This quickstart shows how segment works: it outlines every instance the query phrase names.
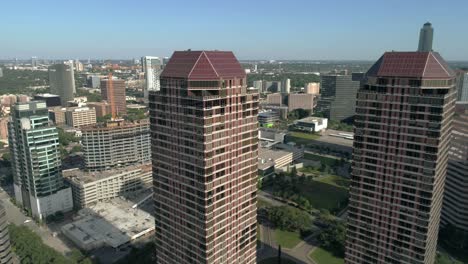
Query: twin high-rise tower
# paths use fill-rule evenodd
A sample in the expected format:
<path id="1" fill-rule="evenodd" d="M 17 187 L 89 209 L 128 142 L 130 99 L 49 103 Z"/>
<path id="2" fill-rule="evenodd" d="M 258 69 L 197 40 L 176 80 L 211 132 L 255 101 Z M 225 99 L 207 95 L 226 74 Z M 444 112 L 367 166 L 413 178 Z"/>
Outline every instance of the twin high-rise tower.
<path id="1" fill-rule="evenodd" d="M 232 52 L 212 51 L 182 51 L 174 53 L 162 73 L 160 91 L 150 91 L 149 100 L 151 119 L 155 212 L 156 224 L 156 245 L 157 263 L 256 263 L 256 199 L 258 130 L 257 132 L 258 93 L 252 93 L 247 90 L 246 74 Z"/>
<path id="2" fill-rule="evenodd" d="M 429 51 L 417 52 L 387 52 L 370 68 L 357 95 L 354 146 L 346 247 L 345 263 L 409 263 L 432 264 L 435 259 L 447 164 L 451 124 L 456 96 L 455 83 L 455 75 L 438 53 Z M 432 50 L 425 43 L 422 50 Z"/>

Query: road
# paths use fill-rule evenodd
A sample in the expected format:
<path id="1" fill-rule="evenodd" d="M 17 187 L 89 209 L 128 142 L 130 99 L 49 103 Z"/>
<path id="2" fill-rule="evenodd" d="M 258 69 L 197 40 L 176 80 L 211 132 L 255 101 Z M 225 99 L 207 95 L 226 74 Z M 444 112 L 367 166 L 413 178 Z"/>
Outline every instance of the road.
<path id="1" fill-rule="evenodd" d="M 23 214 L 23 212 L 10 201 L 10 197 L 4 189 L 0 188 L 0 199 L 3 203 L 6 212 L 7 218 L 9 222 L 19 226 L 22 225 L 29 227 L 33 232 L 40 236 L 45 244 L 64 254 L 65 254 L 71 251 L 71 248 L 64 242 L 57 237 L 53 237 L 51 232 L 45 227 L 37 225 L 31 218 Z M 30 220 L 26 223 L 25 222 L 26 220 Z"/>

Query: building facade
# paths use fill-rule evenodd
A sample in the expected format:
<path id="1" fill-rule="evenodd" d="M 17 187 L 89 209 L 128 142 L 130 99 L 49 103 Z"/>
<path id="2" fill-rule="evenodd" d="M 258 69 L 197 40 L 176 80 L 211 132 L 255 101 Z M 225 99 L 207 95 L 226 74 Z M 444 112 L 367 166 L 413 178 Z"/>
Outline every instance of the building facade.
<path id="1" fill-rule="evenodd" d="M 108 102 L 111 106 L 111 111 L 114 116 L 122 116 L 127 114 L 126 105 L 126 98 L 125 81 L 121 79 L 102 79 L 100 87 L 101 89 L 101 93 L 102 99 Z"/>
<path id="2" fill-rule="evenodd" d="M 316 104 L 316 95 L 310 94 L 289 94 L 288 99 L 288 110 L 291 111 L 298 109 L 310 110 L 312 112 Z"/>
<path id="3" fill-rule="evenodd" d="M 0 264 L 13 264 L 13 255 L 11 251 L 10 238 L 9 236 L 8 223 L 6 212 L 6 211 L 2 203 L 0 203 Z"/>
<path id="4" fill-rule="evenodd" d="M 88 207 L 92 204 L 102 201 L 130 194 L 149 188 L 152 184 L 152 171 L 150 162 L 145 164 L 129 166 L 122 168 L 104 171 L 102 172 L 88 172 L 77 169 L 62 171 L 66 181 L 68 182 L 72 189 L 73 197 L 73 201 L 75 208 L 79 209 Z"/>
<path id="5" fill-rule="evenodd" d="M 443 206 L 441 223 L 445 225 L 450 223 L 457 228 L 468 232 L 468 102 L 460 102 L 456 104 L 456 114 L 453 121 L 453 127 L 450 144 L 449 156 Z"/>
<path id="6" fill-rule="evenodd" d="M 180 51 L 173 54 L 161 75 L 161 90 L 157 92 L 150 92 L 150 112 L 152 140 L 155 216 L 156 222 L 156 251 L 157 263 L 207 263 L 256 263 L 256 197 L 258 137 L 257 119 L 259 94 L 255 92 L 250 93 L 247 89 L 246 74 L 232 52 L 214 51 Z"/>
<path id="7" fill-rule="evenodd" d="M 50 94 L 46 93 L 44 94 L 38 94 L 33 96 L 34 100 L 36 100 L 45 101 L 47 107 L 54 107 L 61 106 L 61 102 L 60 97 L 59 95 Z"/>
<path id="8" fill-rule="evenodd" d="M 437 52 L 386 52 L 369 70 L 357 96 L 353 157 L 349 204 L 345 263 L 355 263 L 410 263 L 431 264 L 435 261 L 438 233 L 447 163 L 451 124 L 456 96 L 454 73 Z"/>
<path id="9" fill-rule="evenodd" d="M 17 202 L 29 210 L 32 214 L 40 219 L 60 211 L 64 212 L 72 210 L 73 206 L 70 188 L 64 185 L 61 170 L 61 160 L 59 148 L 58 135 L 56 127 L 49 125 L 48 111 L 46 107 L 46 103 L 42 101 L 35 101 L 27 103 L 17 103 L 14 107 L 9 125 L 9 140 L 14 176 L 14 186 L 15 198 Z"/>
<path id="10" fill-rule="evenodd" d="M 271 94 L 268 94 L 267 97 L 267 103 L 271 105 L 276 105 L 281 106 L 283 101 L 283 97 L 281 93 L 275 93 Z"/>
<path id="11" fill-rule="evenodd" d="M 305 93 L 310 94 L 319 95 L 320 91 L 320 83 L 308 83 L 305 88 Z"/>
<path id="12" fill-rule="evenodd" d="M 464 71 L 460 71 L 458 72 L 457 73 L 457 91 L 458 89 L 457 101 L 459 101 L 468 102 L 468 72 Z"/>
<path id="13" fill-rule="evenodd" d="M 87 170 L 94 171 L 99 171 L 136 164 L 148 163 L 151 159 L 150 133 L 148 120 L 142 120 L 129 123 L 121 121 L 109 122 L 102 124 L 81 127 L 82 136 L 81 140 L 83 148 L 85 164 Z"/>
<path id="14" fill-rule="evenodd" d="M 67 106 L 67 102 L 73 100 L 74 96 L 76 92 L 74 74 L 73 66 L 68 64 L 57 64 L 50 66 L 48 70 L 49 74 L 50 92 L 53 94 L 59 95 L 62 106 Z"/>
<path id="15" fill-rule="evenodd" d="M 157 92 L 160 88 L 160 82 L 159 77 L 161 73 L 162 69 L 162 61 L 159 57 L 147 56 L 146 56 L 141 58 L 142 67 L 145 74 L 145 82 L 144 97 L 147 101 L 148 97 L 148 92 L 153 90 Z"/>
<path id="16" fill-rule="evenodd" d="M 50 108 L 49 111 L 49 118 L 54 124 L 58 126 L 63 125 L 66 123 L 66 108 L 58 107 L 54 107 L 56 108 Z"/>
<path id="17" fill-rule="evenodd" d="M 96 112 L 95 108 L 85 107 L 69 107 L 71 108 L 67 108 L 65 113 L 66 123 L 69 126 L 77 128 L 83 126 L 89 125 L 96 124 Z"/>
<path id="18" fill-rule="evenodd" d="M 423 52 L 428 52 L 432 51 L 433 35 L 433 29 L 431 23 L 427 22 L 423 26 L 420 31 L 420 35 L 418 47 L 418 51 Z"/>
<path id="19" fill-rule="evenodd" d="M 87 106 L 94 108 L 96 113 L 96 117 L 102 117 L 106 115 L 111 114 L 111 105 L 106 102 L 89 102 L 88 101 Z"/>
<path id="20" fill-rule="evenodd" d="M 317 111 L 322 112 L 325 116 L 331 120 L 344 121 L 348 121 L 354 117 L 355 111 L 356 95 L 360 85 L 360 81 L 354 80 L 352 75 L 321 75 L 321 93 L 317 105 Z"/>

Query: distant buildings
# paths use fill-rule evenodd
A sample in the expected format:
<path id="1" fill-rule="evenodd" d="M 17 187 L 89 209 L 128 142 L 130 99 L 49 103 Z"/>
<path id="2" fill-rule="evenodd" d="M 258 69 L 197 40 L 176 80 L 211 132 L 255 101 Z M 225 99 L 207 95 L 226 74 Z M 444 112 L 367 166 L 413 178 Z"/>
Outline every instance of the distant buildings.
<path id="1" fill-rule="evenodd" d="M 56 126 L 60 126 L 66 124 L 66 108 L 58 107 L 54 107 L 56 108 L 51 108 L 48 110 L 49 118 Z"/>
<path id="2" fill-rule="evenodd" d="M 101 171 L 130 165 L 146 163 L 151 160 L 151 153 L 149 123 L 146 119 L 132 123 L 129 123 L 121 121 L 109 122 L 105 124 L 98 124 L 81 128 L 82 134 L 81 140 L 83 148 L 86 169 L 92 171 Z"/>
<path id="3" fill-rule="evenodd" d="M 353 79 L 353 75 L 321 75 L 321 86 L 320 88 L 321 92 L 317 104 L 317 112 L 323 113 L 325 117 L 331 120 L 342 121 L 347 121 L 353 118 L 355 113 L 356 94 L 360 86 L 360 80 Z"/>
<path id="4" fill-rule="evenodd" d="M 258 144 L 258 93 L 247 91 L 246 74 L 232 52 L 216 51 L 177 51 L 172 56 L 161 75 L 161 90 L 157 92 L 150 92 L 149 100 L 152 134 L 152 148 L 154 192 L 156 263 L 227 263 L 256 264 L 257 230 L 256 214 L 258 158 L 257 154 Z"/>
<path id="5" fill-rule="evenodd" d="M 456 96 L 455 85 L 455 74 L 437 52 L 386 52 L 369 70 L 357 95 L 353 159 L 347 227 L 345 262 L 349 264 L 360 263 L 403 263 L 426 264 L 435 262 L 440 215 L 441 213 L 450 137 L 451 123 Z"/>
<path id="6" fill-rule="evenodd" d="M 82 64 L 79 60 L 76 60 L 74 61 L 73 62 L 74 71 L 75 69 L 77 72 L 81 72 L 84 71 L 84 67 L 83 62 Z"/>
<path id="7" fill-rule="evenodd" d="M 305 87 L 305 92 L 306 94 L 310 94 L 319 95 L 320 91 L 320 83 L 307 83 Z"/>
<path id="8" fill-rule="evenodd" d="M 59 95 L 49 94 L 50 93 L 47 93 L 43 94 L 38 94 L 33 96 L 34 100 L 36 100 L 45 101 L 47 107 L 53 107 L 60 106 L 61 104 L 61 100 Z"/>
<path id="9" fill-rule="evenodd" d="M 32 57 L 31 58 L 31 67 L 35 68 L 36 67 L 38 66 L 38 58 L 34 56 Z"/>
<path id="10" fill-rule="evenodd" d="M 160 89 L 160 83 L 159 76 L 161 72 L 163 63 L 161 59 L 158 57 L 148 56 L 146 56 L 141 58 L 142 67 L 145 74 L 145 80 L 146 82 L 144 92 L 144 97 L 146 101 L 148 98 L 148 91 L 159 91 Z"/>
<path id="11" fill-rule="evenodd" d="M 461 71 L 457 72 L 457 90 L 458 92 L 457 97 L 457 101 L 459 101 L 468 102 L 468 72 L 464 71 Z"/>
<path id="12" fill-rule="evenodd" d="M 68 109 L 67 107 L 65 114 L 66 120 L 66 124 L 69 126 L 77 128 L 82 126 L 91 125 L 96 123 L 96 112 L 94 108 L 86 107 L 69 107 Z"/>
<path id="13" fill-rule="evenodd" d="M 265 81 L 264 83 L 264 87 L 263 91 L 265 92 L 276 93 L 281 93 L 282 91 L 281 84 L 283 83 L 280 81 Z"/>
<path id="14" fill-rule="evenodd" d="M 19 103 L 15 105 L 12 111 L 11 120 L 9 124 L 9 142 L 12 158 L 12 162 L 14 174 L 14 189 L 16 202 L 25 207 L 36 217 L 42 219 L 59 211 L 64 212 L 72 210 L 73 206 L 71 189 L 64 186 L 61 170 L 61 159 L 60 155 L 57 128 L 49 125 L 48 111 L 46 107 L 46 103 L 41 101 L 35 101 L 27 103 Z"/>
<path id="15" fill-rule="evenodd" d="M 264 92 L 263 81 L 261 80 L 256 80 L 258 81 L 253 81 L 253 86 L 259 93 L 263 93 Z"/>
<path id="16" fill-rule="evenodd" d="M 3 264 L 13 264 L 13 255 L 11 251 L 10 239 L 9 235 L 8 222 L 5 208 L 4 207 L 2 202 L 0 202 L 0 263 Z"/>
<path id="17" fill-rule="evenodd" d="M 93 88 L 95 89 L 100 88 L 100 85 L 102 76 L 98 75 L 91 75 L 87 77 L 87 87 Z"/>
<path id="18" fill-rule="evenodd" d="M 111 108 L 110 104 L 104 101 L 105 102 L 87 102 L 87 106 L 94 108 L 96 113 L 96 117 L 103 117 L 109 114 L 111 114 Z"/>
<path id="19" fill-rule="evenodd" d="M 0 141 L 4 141 L 3 142 L 7 141 L 8 137 L 8 126 L 9 118 L 7 117 L 0 117 Z"/>
<path id="20" fill-rule="evenodd" d="M 420 31 L 420 35 L 418 47 L 418 51 L 421 52 L 428 52 L 432 51 L 433 35 L 433 29 L 431 23 L 427 22 L 423 26 Z"/>
<path id="21" fill-rule="evenodd" d="M 49 72 L 50 92 L 53 94 L 59 95 L 61 102 L 62 106 L 67 106 L 67 102 L 73 100 L 75 92 L 76 94 L 73 66 L 68 64 L 56 64 L 49 67 Z"/>
<path id="22" fill-rule="evenodd" d="M 286 79 L 282 81 L 281 86 L 281 91 L 282 93 L 286 93 L 286 94 L 290 93 L 291 84 L 290 83 L 290 79 Z"/>
<path id="23" fill-rule="evenodd" d="M 3 77 L 3 70 L 0 66 L 0 78 Z"/>
<path id="24" fill-rule="evenodd" d="M 310 110 L 312 114 L 312 112 L 316 104 L 316 95 L 312 94 L 289 94 L 288 99 L 288 109 L 290 112 L 295 110 L 298 109 Z"/>
<path id="25" fill-rule="evenodd" d="M 453 127 L 451 136 L 445 188 L 441 222 L 443 225 L 450 224 L 459 229 L 468 232 L 468 102 L 459 102 L 456 106 L 456 114 L 453 121 Z"/>
<path id="26" fill-rule="evenodd" d="M 101 93 L 102 99 L 108 102 L 111 106 L 111 110 L 114 116 L 122 116 L 127 113 L 126 106 L 126 98 L 125 81 L 121 79 L 102 79 L 101 82 Z"/>

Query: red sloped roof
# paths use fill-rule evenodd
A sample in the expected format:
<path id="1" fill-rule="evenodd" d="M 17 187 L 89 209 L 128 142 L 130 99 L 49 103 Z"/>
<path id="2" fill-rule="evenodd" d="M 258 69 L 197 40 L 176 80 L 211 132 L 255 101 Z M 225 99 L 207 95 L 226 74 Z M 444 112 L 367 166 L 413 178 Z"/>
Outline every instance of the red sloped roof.
<path id="1" fill-rule="evenodd" d="M 224 78 L 223 79 L 238 77 L 236 78 L 245 77 L 245 72 L 232 52 L 228 51 L 175 51 L 160 76 L 164 77 L 185 78 L 193 80 L 207 80 Z"/>
<path id="2" fill-rule="evenodd" d="M 452 78 L 455 74 L 437 52 L 386 52 L 369 70 L 367 73 L 368 76 L 395 77 L 405 77 L 437 79 L 438 78 Z"/>

